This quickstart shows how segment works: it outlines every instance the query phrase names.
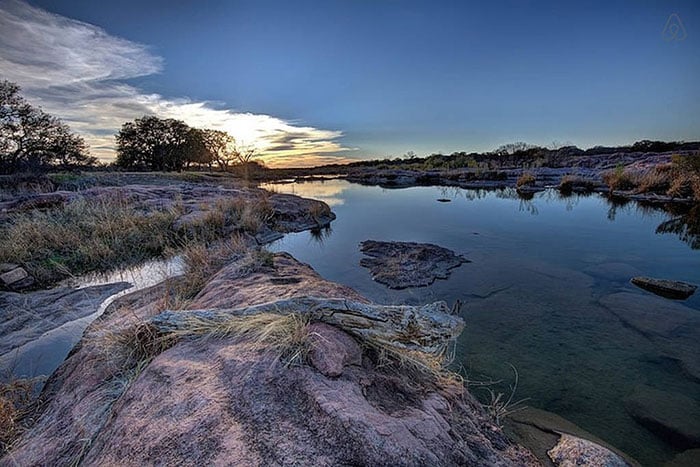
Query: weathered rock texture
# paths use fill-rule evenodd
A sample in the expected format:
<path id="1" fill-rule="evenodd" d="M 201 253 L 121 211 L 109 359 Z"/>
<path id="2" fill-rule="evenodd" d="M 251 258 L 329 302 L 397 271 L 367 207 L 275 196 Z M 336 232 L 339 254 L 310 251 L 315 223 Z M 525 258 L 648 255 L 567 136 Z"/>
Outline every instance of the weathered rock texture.
<path id="1" fill-rule="evenodd" d="M 426 286 L 431 284 L 437 279 L 445 279 L 450 275 L 450 270 L 459 266 L 468 260 L 448 249 L 436 245 L 410 242 L 387 242 L 368 240 L 360 244 L 361 251 L 370 258 L 361 258 L 360 265 L 370 269 L 373 279 L 393 289 Z"/>
<path id="2" fill-rule="evenodd" d="M 124 282 L 76 289 L 68 287 L 59 287 L 53 289 L 20 294 L 13 292 L 0 292 L 0 357 L 14 349 L 69 321 L 78 319 L 96 312 L 99 306 L 106 298 L 128 288 L 130 284 Z"/>
<path id="3" fill-rule="evenodd" d="M 461 333 L 465 324 L 460 317 L 452 315 L 445 302 L 438 302 L 420 307 L 408 306 L 377 305 L 357 302 L 342 298 L 328 299 L 307 296 L 276 301 L 237 309 L 218 309 L 165 311 L 146 321 L 161 334 L 186 332 L 193 322 L 205 322 L 211 326 L 223 325 L 234 316 L 251 316 L 266 313 L 271 313 L 283 315 L 296 314 L 307 315 L 313 322 L 322 322 L 336 326 L 356 337 L 396 348 L 422 352 L 433 355 L 440 355 L 446 350 L 446 346 Z"/>
<path id="4" fill-rule="evenodd" d="M 582 466 L 583 465 L 593 467 L 625 467 L 629 465 L 619 456 L 607 449 L 590 441 L 566 434 L 562 434 L 556 446 L 548 451 L 548 455 L 557 466 L 566 467 Z"/>
<path id="5" fill-rule="evenodd" d="M 631 278 L 631 283 L 643 289 L 664 297 L 674 299 L 685 299 L 691 296 L 696 290 L 698 286 L 683 282 L 663 279 L 659 279 L 641 276 Z"/>
<path id="6" fill-rule="evenodd" d="M 34 284 L 34 279 L 30 276 L 28 274 L 25 269 L 16 264 L 8 263 L 2 263 L 0 266 L 0 288 L 3 288 L 13 290 L 20 290 L 29 287 Z"/>
<path id="7" fill-rule="evenodd" d="M 441 389 L 407 377 L 405 369 L 379 365 L 370 351 L 361 352 L 360 342 L 337 327 L 326 324 L 312 324 L 314 339 L 323 344 L 312 347 L 307 364 L 286 367 L 274 353 L 242 337 L 183 339 L 156 356 L 139 374 L 116 349 L 110 335 L 120 335 L 162 311 L 163 285 L 118 298 L 98 321 L 90 326 L 81 344 L 49 380 L 43 396 L 47 401 L 35 424 L 1 461 L 0 465 L 67 465 L 76 462 L 86 465 L 327 465 L 537 465 L 536 459 L 526 450 L 509 442 L 472 398 L 452 384 Z M 193 308 L 244 308 L 275 299 L 314 296 L 367 302 L 348 288 L 322 280 L 312 269 L 283 254 L 275 257 L 273 269 L 249 271 L 233 263 L 218 273 L 189 307 Z"/>

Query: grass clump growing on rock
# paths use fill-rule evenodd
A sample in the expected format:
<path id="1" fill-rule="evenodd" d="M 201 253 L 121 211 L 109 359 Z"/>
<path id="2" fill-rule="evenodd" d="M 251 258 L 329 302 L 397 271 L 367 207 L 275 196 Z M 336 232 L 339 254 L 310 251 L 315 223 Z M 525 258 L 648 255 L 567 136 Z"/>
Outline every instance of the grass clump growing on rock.
<path id="1" fill-rule="evenodd" d="M 254 345 L 272 352 L 288 365 L 295 363 L 303 362 L 309 349 L 308 339 L 309 335 L 308 327 L 309 319 L 307 315 L 296 313 L 285 315 L 270 313 L 262 313 L 253 315 L 245 316 L 232 315 L 227 321 L 211 321 L 201 317 L 191 317 L 188 321 L 186 330 L 176 332 L 172 335 L 177 337 L 192 336 L 231 337 L 241 337 L 245 338 Z"/>
<path id="2" fill-rule="evenodd" d="M 186 247 L 182 256 L 184 263 L 184 274 L 178 284 L 176 292 L 181 299 L 189 299 L 195 296 L 212 276 L 228 262 L 243 256 L 247 250 L 247 245 L 243 237 L 235 235 L 228 239 L 210 246 L 200 243 L 195 243 Z"/>
<path id="3" fill-rule="evenodd" d="M 611 191 L 624 190 L 628 190 L 633 189 L 636 185 L 636 178 L 631 171 L 627 170 L 622 165 L 618 165 L 614 170 L 610 170 L 602 173 L 603 182 L 609 187 Z"/>
<path id="4" fill-rule="evenodd" d="M 529 172 L 525 172 L 517 179 L 516 183 L 516 187 L 520 188 L 525 187 L 532 186 L 536 183 L 536 179 L 535 175 Z"/>
<path id="5" fill-rule="evenodd" d="M 14 215 L 0 230 L 0 244 L 4 245 L 0 253 L 0 262 L 20 263 L 39 284 L 53 283 L 72 275 L 76 275 L 91 271 L 104 271 L 139 262 L 161 254 L 171 242 L 172 225 L 177 215 L 173 210 L 161 210 L 145 213 L 130 205 L 127 200 L 116 198 L 103 199 L 78 199 L 56 208 L 45 211 L 34 210 Z"/>
<path id="6" fill-rule="evenodd" d="M 0 383 L 0 456 L 7 452 L 14 441 L 22 432 L 25 428 L 21 420 L 35 400 L 32 396 L 36 382 L 34 379 L 13 379 L 5 383 Z"/>
<path id="7" fill-rule="evenodd" d="M 594 181 L 583 178 L 578 176 L 572 175 L 565 175 L 561 180 L 558 188 L 561 194 L 567 195 L 572 194 L 574 190 L 587 193 L 593 191 L 596 185 Z"/>

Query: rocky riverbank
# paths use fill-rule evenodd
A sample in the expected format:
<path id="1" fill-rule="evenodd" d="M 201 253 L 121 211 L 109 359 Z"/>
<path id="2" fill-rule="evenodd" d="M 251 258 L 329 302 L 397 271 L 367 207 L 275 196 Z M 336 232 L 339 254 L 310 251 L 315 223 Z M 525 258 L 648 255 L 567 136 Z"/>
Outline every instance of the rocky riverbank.
<path id="1" fill-rule="evenodd" d="M 343 172 L 342 178 L 354 183 L 379 186 L 385 188 L 405 188 L 415 186 L 434 186 L 457 187 L 467 189 L 496 189 L 517 188 L 519 194 L 525 198 L 550 187 L 558 189 L 563 194 L 601 192 L 617 198 L 660 204 L 676 203 L 689 204 L 694 203 L 691 182 L 681 189 L 672 189 L 673 181 L 665 174 L 654 173 L 656 169 L 671 166 L 674 153 L 625 152 L 621 153 L 564 157 L 555 164 L 547 166 L 530 165 L 502 166 L 496 164 L 497 158 L 487 167 L 464 167 L 451 169 L 405 168 L 387 168 L 379 166 L 354 167 Z M 626 177 L 625 183 L 611 185 L 610 181 L 616 175 Z M 680 151 L 688 157 L 700 157 L 686 152 Z"/>
<path id="2" fill-rule="evenodd" d="M 419 465 L 427 463 L 450 465 L 537 465 L 536 459 L 525 449 L 509 442 L 460 384 L 436 380 L 441 373 L 377 353 L 349 328 L 305 321 L 277 331 L 301 333 L 290 349 L 277 349 L 273 343 L 262 343 L 254 322 L 248 332 L 227 334 L 200 323 L 195 335 L 166 338 L 149 334 L 142 324 L 160 313 L 165 284 L 120 298 L 87 331 L 81 344 L 47 382 L 43 397 L 47 402 L 31 416 L 36 421 L 2 460 L 0 465 L 81 464 L 206 463 L 263 465 L 309 463 L 317 465 L 359 464 L 364 465 Z M 205 307 L 240 317 L 236 310 L 275 299 L 314 296 L 367 302 L 352 290 L 323 280 L 310 268 L 281 253 L 271 264 L 252 271 L 233 262 L 214 276 L 187 308 Z M 311 310 L 301 309 L 295 311 L 300 319 Z M 304 358 L 295 359 L 301 345 Z M 423 313 L 405 306 L 406 313 Z M 266 331 L 273 332 L 274 318 Z"/>

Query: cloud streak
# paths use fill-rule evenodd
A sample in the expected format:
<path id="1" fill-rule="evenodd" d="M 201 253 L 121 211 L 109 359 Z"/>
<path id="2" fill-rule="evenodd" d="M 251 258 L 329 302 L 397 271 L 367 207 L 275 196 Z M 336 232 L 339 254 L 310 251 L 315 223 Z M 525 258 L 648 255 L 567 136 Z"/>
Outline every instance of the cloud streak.
<path id="1" fill-rule="evenodd" d="M 105 162 L 115 158 L 114 135 L 124 122 L 145 115 L 179 119 L 194 127 L 218 129 L 230 132 L 241 144 L 253 146 L 269 166 L 306 166 L 350 160 L 341 155 L 349 150 L 338 143 L 343 132 L 298 125 L 273 116 L 217 108 L 210 103 L 164 97 L 158 94 L 148 94 L 122 80 L 154 74 L 163 70 L 163 60 L 143 45 L 110 35 L 99 27 L 51 13 L 17 0 L 0 0 L 0 78 L 18 83 L 29 100 L 63 119 L 85 138 L 93 154 Z"/>

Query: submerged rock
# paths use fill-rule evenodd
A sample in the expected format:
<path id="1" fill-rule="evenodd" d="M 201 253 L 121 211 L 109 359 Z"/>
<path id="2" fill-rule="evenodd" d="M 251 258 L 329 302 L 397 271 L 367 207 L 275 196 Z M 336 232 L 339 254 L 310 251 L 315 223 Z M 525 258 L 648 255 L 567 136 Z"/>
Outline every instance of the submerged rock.
<path id="1" fill-rule="evenodd" d="M 700 317 L 697 311 L 682 304 L 647 294 L 623 292 L 603 296 L 599 303 L 616 316 L 627 326 L 635 330 L 655 344 L 663 355 L 677 362 L 682 370 L 693 379 L 700 380 Z"/>
<path id="2" fill-rule="evenodd" d="M 675 457 L 670 461 L 665 464 L 664 463 L 664 467 L 696 467 L 700 465 L 700 449 L 692 449 L 683 452 Z"/>
<path id="3" fill-rule="evenodd" d="M 566 419 L 553 413 L 530 407 L 515 411 L 506 419 L 506 430 L 514 440 L 530 449 L 545 466 L 561 466 L 565 467 L 582 466 L 610 467 L 639 466 L 638 462 Z"/>
<path id="4" fill-rule="evenodd" d="M 361 251 L 371 258 L 362 258 L 360 262 L 361 266 L 369 268 L 373 279 L 393 289 L 426 286 L 431 284 L 437 279 L 445 279 L 450 275 L 450 270 L 459 266 L 468 260 L 448 249 L 431 244 L 408 242 L 388 242 L 368 240 L 360 244 Z"/>
<path id="5" fill-rule="evenodd" d="M 549 450 L 548 454 L 556 466 L 567 467 L 581 466 L 600 467 L 627 467 L 629 464 L 616 454 L 609 450 L 599 445 L 587 440 L 566 434 L 562 434 L 556 446 Z"/>
<path id="6" fill-rule="evenodd" d="M 691 296 L 696 290 L 698 286 L 683 282 L 639 276 L 631 278 L 631 283 L 643 289 L 664 297 L 674 299 L 685 299 Z"/>
<path id="7" fill-rule="evenodd" d="M 700 447 L 700 404 L 696 401 L 680 394 L 665 391 L 661 391 L 645 385 L 639 385 L 625 401 L 625 408 L 633 418 L 672 445 L 684 449 Z"/>
<path id="8" fill-rule="evenodd" d="M 31 417 L 36 421 L 1 461 L 0 465 L 140 465 L 157 463 L 167 465 L 462 465 L 488 466 L 539 465 L 529 451 L 507 440 L 474 399 L 459 384 L 438 385 L 385 362 L 342 329 L 326 324 L 311 323 L 306 330 L 311 345 L 307 362 L 285 363 L 279 352 L 243 335 L 171 340 L 167 349 L 149 347 L 148 327 L 144 323 L 161 312 L 165 284 L 121 297 L 86 331 L 83 341 L 49 380 L 42 396 L 46 403 Z M 345 298 L 359 302 L 367 302 L 349 288 L 325 281 L 309 267 L 284 254 L 278 254 L 272 266 L 252 271 L 233 263 L 222 269 L 190 304 L 190 308 L 249 307 L 275 299 L 315 296 L 320 299 Z M 135 354 L 120 347 L 125 342 L 139 343 L 140 352 L 151 348 L 152 357 L 133 360 Z M 133 336 L 128 341 L 114 336 Z"/>

